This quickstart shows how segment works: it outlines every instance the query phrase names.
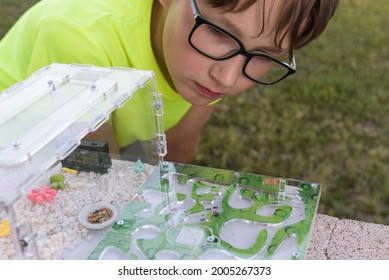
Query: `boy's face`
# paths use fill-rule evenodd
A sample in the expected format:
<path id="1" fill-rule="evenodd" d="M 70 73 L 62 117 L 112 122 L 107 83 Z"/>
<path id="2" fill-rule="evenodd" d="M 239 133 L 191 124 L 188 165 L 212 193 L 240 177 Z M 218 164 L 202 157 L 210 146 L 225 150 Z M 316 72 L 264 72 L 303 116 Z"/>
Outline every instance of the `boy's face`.
<path id="1" fill-rule="evenodd" d="M 166 10 L 165 26 L 163 30 L 162 42 L 163 50 L 163 58 L 159 57 L 159 62 L 165 63 L 170 75 L 171 81 L 176 89 L 182 96 L 186 100 L 194 105 L 206 105 L 220 98 L 236 95 L 243 92 L 255 84 L 243 74 L 242 70 L 246 57 L 238 55 L 226 60 L 219 61 L 208 58 L 191 47 L 188 41 L 188 37 L 195 23 L 191 5 L 189 0 L 159 0 Z M 204 0 L 196 0 L 199 10 L 203 16 L 227 31 L 233 34 L 242 42 L 246 49 L 251 51 L 260 50 L 275 57 L 279 56 L 280 52 L 274 44 L 274 32 L 271 31 L 277 18 L 278 5 L 282 4 L 282 1 L 274 1 L 273 8 L 268 4 L 263 8 L 263 1 L 258 1 L 246 10 L 240 13 L 228 13 L 212 8 L 205 4 Z M 281 53 L 286 53 L 288 49 L 286 39 Z M 268 15 L 263 20 L 263 14 Z"/>

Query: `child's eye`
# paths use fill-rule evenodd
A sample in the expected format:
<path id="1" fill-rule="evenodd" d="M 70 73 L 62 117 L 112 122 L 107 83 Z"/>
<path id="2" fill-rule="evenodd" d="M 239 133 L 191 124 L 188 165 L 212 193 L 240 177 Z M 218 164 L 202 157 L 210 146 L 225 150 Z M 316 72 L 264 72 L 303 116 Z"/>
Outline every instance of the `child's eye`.
<path id="1" fill-rule="evenodd" d="M 220 31 L 220 30 L 214 28 L 210 28 L 211 32 L 216 36 L 223 37 L 228 37 L 225 33 Z"/>
<path id="2" fill-rule="evenodd" d="M 225 33 L 217 29 L 210 26 L 208 26 L 207 31 L 208 33 L 209 31 L 209 35 L 214 37 L 216 38 L 227 39 L 232 40 L 232 38 Z"/>
<path id="3" fill-rule="evenodd" d="M 269 64 L 273 62 L 270 58 L 262 56 L 257 56 L 253 59 L 252 59 L 255 63 L 262 64 Z"/>

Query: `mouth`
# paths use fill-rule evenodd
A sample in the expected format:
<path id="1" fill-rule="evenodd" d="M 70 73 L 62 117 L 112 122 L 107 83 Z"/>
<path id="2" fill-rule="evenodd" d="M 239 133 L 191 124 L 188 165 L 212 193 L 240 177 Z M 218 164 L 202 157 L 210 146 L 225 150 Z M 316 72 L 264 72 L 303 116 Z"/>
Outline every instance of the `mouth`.
<path id="1" fill-rule="evenodd" d="M 211 100 L 217 99 L 222 97 L 222 94 L 217 92 L 214 92 L 207 88 L 197 83 L 196 82 L 197 91 L 200 95 L 207 98 Z"/>

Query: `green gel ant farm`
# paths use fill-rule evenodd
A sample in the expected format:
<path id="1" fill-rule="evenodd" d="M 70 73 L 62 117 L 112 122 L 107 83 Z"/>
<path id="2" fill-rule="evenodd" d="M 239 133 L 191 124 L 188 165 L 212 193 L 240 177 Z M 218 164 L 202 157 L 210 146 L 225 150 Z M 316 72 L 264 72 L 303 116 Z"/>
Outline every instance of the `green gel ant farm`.
<path id="1" fill-rule="evenodd" d="M 304 259 L 307 249 L 320 194 L 320 184 L 280 178 L 275 178 L 252 174 L 238 173 L 231 171 L 204 167 L 162 162 L 162 176 L 159 170 L 142 186 L 138 193 L 107 232 L 89 256 L 89 259 L 247 259 Z"/>

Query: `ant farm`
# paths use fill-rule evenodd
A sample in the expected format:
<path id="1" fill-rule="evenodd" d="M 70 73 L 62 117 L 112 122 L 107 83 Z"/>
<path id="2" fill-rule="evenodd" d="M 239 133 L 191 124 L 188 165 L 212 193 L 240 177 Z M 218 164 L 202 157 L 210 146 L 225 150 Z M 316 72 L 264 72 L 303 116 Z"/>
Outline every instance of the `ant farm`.
<path id="1" fill-rule="evenodd" d="M 320 194 L 320 184 L 287 179 L 267 177 L 199 166 L 175 164 L 164 162 L 162 176 L 158 171 L 145 183 L 89 256 L 89 259 L 304 259 L 306 252 Z"/>
<path id="2" fill-rule="evenodd" d="M 162 95 L 156 90 L 154 72 L 122 68 L 107 68 L 90 65 L 64 64 L 54 63 L 39 70 L 23 81 L 2 92 L 0 99 L 0 259 L 84 259 L 98 260 L 119 259 L 123 260 L 150 259 L 305 259 L 322 186 L 316 183 L 244 173 L 207 167 L 180 164 L 164 161 L 167 146 L 164 128 Z M 134 137 L 133 148 L 127 155 L 111 155 L 107 142 L 100 139 L 85 140 L 85 136 L 95 131 L 118 113 L 123 106 L 129 112 L 136 112 L 136 118 L 128 118 L 128 122 L 140 122 L 143 132 Z"/>

